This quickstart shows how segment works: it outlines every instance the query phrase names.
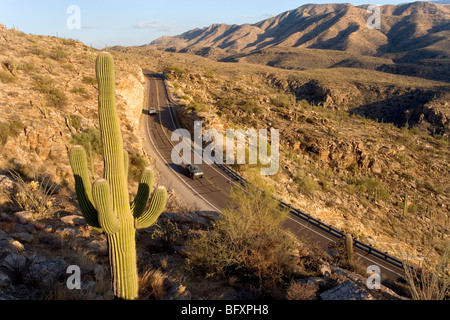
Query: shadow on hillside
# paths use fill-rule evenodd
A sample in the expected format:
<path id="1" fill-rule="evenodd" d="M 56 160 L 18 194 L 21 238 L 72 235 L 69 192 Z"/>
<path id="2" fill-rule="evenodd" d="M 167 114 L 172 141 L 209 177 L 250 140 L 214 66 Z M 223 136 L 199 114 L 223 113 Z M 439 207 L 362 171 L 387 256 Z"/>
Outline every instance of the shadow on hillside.
<path id="1" fill-rule="evenodd" d="M 404 127 L 406 123 L 411 124 L 417 123 L 420 115 L 410 111 L 418 109 L 431 101 L 435 97 L 435 92 L 431 91 L 427 91 L 425 92 L 416 90 L 405 94 L 391 96 L 386 99 L 363 105 L 350 110 L 349 113 L 359 115 L 370 119 L 380 121 L 378 122 L 392 123 L 399 127 Z"/>

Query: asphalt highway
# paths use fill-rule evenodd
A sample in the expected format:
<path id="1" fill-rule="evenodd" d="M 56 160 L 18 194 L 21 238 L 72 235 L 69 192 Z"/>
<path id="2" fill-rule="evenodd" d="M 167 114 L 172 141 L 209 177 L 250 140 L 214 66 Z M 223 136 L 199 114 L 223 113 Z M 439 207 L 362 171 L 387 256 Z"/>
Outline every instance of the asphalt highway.
<path id="1" fill-rule="evenodd" d="M 144 74 L 147 82 L 147 109 L 143 111 L 145 118 L 143 122 L 144 128 L 143 132 L 147 135 L 146 140 L 150 141 L 163 163 L 170 169 L 173 179 L 177 179 L 180 187 L 189 188 L 197 200 L 201 201 L 211 210 L 219 212 L 225 208 L 230 198 L 230 191 L 232 186 L 240 186 L 239 182 L 218 166 L 204 164 L 200 166 L 204 173 L 204 178 L 194 180 L 188 177 L 185 166 L 174 164 L 171 156 L 174 145 L 179 142 L 171 142 L 172 133 L 181 127 L 177 117 L 177 105 L 170 102 L 169 92 L 161 75 L 144 70 Z M 292 232 L 300 238 L 325 250 L 329 248 L 332 244 L 342 240 L 335 235 L 331 234 L 323 229 L 309 223 L 291 213 L 283 226 Z M 365 267 L 378 266 L 381 271 L 381 279 L 395 280 L 405 275 L 403 269 L 371 253 L 355 248 L 354 253 L 356 262 Z M 157 115 L 150 115 L 149 109 L 154 107 L 157 111 Z"/>

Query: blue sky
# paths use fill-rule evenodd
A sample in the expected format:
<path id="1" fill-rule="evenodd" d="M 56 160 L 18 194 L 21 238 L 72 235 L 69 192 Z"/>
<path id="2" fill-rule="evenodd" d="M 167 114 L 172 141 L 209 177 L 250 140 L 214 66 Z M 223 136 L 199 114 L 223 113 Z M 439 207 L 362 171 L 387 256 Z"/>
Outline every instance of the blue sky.
<path id="1" fill-rule="evenodd" d="M 184 1 L 180 0 L 131 0 L 125 1 L 109 0 L 0 0 L 0 22 L 8 28 L 17 27 L 20 31 L 33 34 L 58 36 L 80 40 L 87 45 L 92 45 L 98 49 L 106 46 L 121 45 L 127 46 L 148 44 L 153 40 L 165 35 L 176 35 L 197 27 L 201 28 L 216 23 L 239 24 L 254 23 L 280 13 L 294 9 L 312 1 L 276 0 L 227 0 L 223 1 L 205 0 Z M 68 29 L 67 21 L 71 14 L 67 13 L 67 8 L 73 4 L 80 8 L 81 29 Z M 372 3 L 369 1 L 334 1 L 317 1 L 313 3 L 351 3 L 355 5 Z M 409 1 L 379 1 L 373 4 L 395 4 L 404 3 Z"/>

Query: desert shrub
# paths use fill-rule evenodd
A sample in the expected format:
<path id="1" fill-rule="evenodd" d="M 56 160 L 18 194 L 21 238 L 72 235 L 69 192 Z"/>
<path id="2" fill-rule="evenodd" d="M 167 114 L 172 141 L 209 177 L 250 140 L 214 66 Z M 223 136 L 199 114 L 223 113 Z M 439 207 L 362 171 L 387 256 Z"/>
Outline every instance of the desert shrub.
<path id="1" fill-rule="evenodd" d="M 296 282 L 293 282 L 289 287 L 287 291 L 286 298 L 289 300 L 303 301 L 304 300 L 315 300 L 317 293 L 319 289 L 318 285 L 314 284 L 307 284 L 309 283 L 304 284 Z"/>
<path id="2" fill-rule="evenodd" d="M 148 163 L 145 157 L 139 154 L 133 154 L 133 153 L 129 155 L 129 172 L 128 177 L 130 182 L 133 181 L 139 181 L 143 171 L 148 165 Z"/>
<path id="3" fill-rule="evenodd" d="M 263 290 L 282 283 L 284 277 L 292 274 L 296 261 L 292 254 L 294 247 L 294 242 L 282 229 L 280 224 L 286 217 L 287 212 L 280 212 L 277 203 L 270 195 L 255 187 L 249 186 L 246 191 L 240 188 L 234 188 L 231 193 L 231 201 L 222 214 L 222 219 L 215 224 L 211 230 L 204 232 L 200 232 L 187 241 L 187 263 L 189 268 L 198 274 L 222 278 L 237 277 L 241 280 L 250 282 Z"/>
<path id="4" fill-rule="evenodd" d="M 34 83 L 33 89 L 41 93 L 45 94 L 46 100 L 50 106 L 61 109 L 67 105 L 68 100 L 63 90 L 55 86 L 55 81 L 51 77 L 45 76 L 36 75 L 33 77 Z"/>
<path id="5" fill-rule="evenodd" d="M 31 211 L 40 214 L 48 213 L 53 208 L 52 195 L 56 188 L 56 184 L 51 181 L 50 177 L 46 176 L 42 178 L 35 177 L 32 181 L 25 181 L 20 174 L 14 171 L 10 171 L 10 173 L 16 182 L 18 190 L 14 197 L 14 199 L 21 208 L 26 211 Z"/>
<path id="6" fill-rule="evenodd" d="M 235 100 L 231 97 L 221 97 L 217 102 L 217 107 L 221 108 L 220 109 L 224 108 L 228 108 L 232 107 L 235 103 Z"/>
<path id="7" fill-rule="evenodd" d="M 43 49 L 35 45 L 36 46 L 32 46 L 29 50 L 29 52 L 33 55 L 40 56 L 38 57 L 44 58 L 48 56 L 48 52 L 47 52 Z"/>
<path id="8" fill-rule="evenodd" d="M 82 126 L 81 122 L 82 118 L 80 116 L 76 115 L 71 115 L 68 117 L 69 123 L 73 128 L 77 130 L 81 130 L 82 128 Z"/>
<path id="9" fill-rule="evenodd" d="M 48 54 L 49 58 L 50 58 L 57 61 L 61 61 L 67 58 L 68 55 L 63 47 L 59 46 L 57 46 L 53 48 L 52 49 Z"/>
<path id="10" fill-rule="evenodd" d="M 168 75 L 169 79 L 171 78 L 180 79 L 184 77 L 186 73 L 186 70 L 185 70 L 180 67 L 173 65 L 166 69 L 164 73 L 167 75 Z"/>
<path id="11" fill-rule="evenodd" d="M 291 106 L 295 103 L 295 99 L 296 100 L 294 96 L 282 93 L 278 93 L 275 98 L 271 98 L 271 104 L 281 108 L 287 108 Z"/>
<path id="12" fill-rule="evenodd" d="M 312 196 L 316 191 L 320 189 L 320 186 L 318 182 L 313 178 L 299 171 L 295 177 L 294 176 L 294 181 L 297 185 L 299 192 L 303 193 L 304 194 Z"/>
<path id="13" fill-rule="evenodd" d="M 70 92 L 74 94 L 80 95 L 81 96 L 86 99 L 89 99 L 90 97 L 89 93 L 87 89 L 81 86 L 77 86 L 77 87 L 72 88 Z"/>
<path id="14" fill-rule="evenodd" d="M 191 102 L 188 107 L 191 110 L 198 112 L 208 112 L 210 110 L 208 106 L 204 103 L 195 102 Z"/>
<path id="15" fill-rule="evenodd" d="M 373 196 L 375 201 L 378 199 L 385 201 L 389 199 L 389 191 L 385 188 L 381 182 L 375 179 L 371 178 L 364 178 L 366 179 L 357 180 L 352 182 L 349 187 L 350 190 L 365 194 L 368 196 Z"/>
<path id="16" fill-rule="evenodd" d="M 152 239 L 158 239 L 162 244 L 164 248 L 171 248 L 182 235 L 182 231 L 178 227 L 176 223 L 173 223 L 168 219 L 157 223 L 152 234 Z"/>
<path id="17" fill-rule="evenodd" d="M 50 106 L 60 109 L 66 106 L 67 104 L 68 99 L 64 91 L 59 88 L 52 88 L 46 95 L 46 99 Z"/>
<path id="18" fill-rule="evenodd" d="M 10 137 L 14 137 L 13 138 L 17 137 L 24 128 L 24 124 L 22 122 L 18 121 L 10 121 L 12 122 L 8 122 L 0 123 L 0 145 L 4 145 Z"/>
<path id="19" fill-rule="evenodd" d="M 0 145 L 5 145 L 8 139 L 10 134 L 10 130 L 9 125 L 8 123 L 0 123 Z"/>
<path id="20" fill-rule="evenodd" d="M 428 256 L 421 262 L 419 266 L 413 266 L 406 258 L 404 262 L 405 266 L 406 283 L 407 282 L 411 296 L 413 300 L 448 300 L 450 297 L 450 277 L 448 272 L 449 268 L 449 246 L 447 245 L 439 263 L 437 264 L 432 261 Z"/>
<path id="21" fill-rule="evenodd" d="M 78 145 L 82 146 L 86 149 L 84 150 L 89 150 L 89 145 L 91 145 L 92 149 L 92 151 L 100 155 L 102 154 L 103 150 L 101 139 L 100 132 L 97 128 L 93 127 L 91 127 L 85 131 L 77 134 L 73 135 L 71 142 L 74 145 Z"/>
<path id="22" fill-rule="evenodd" d="M 6 84 L 15 82 L 18 79 L 11 74 L 11 73 L 3 71 L 0 70 L 0 80 L 1 82 Z"/>
<path id="23" fill-rule="evenodd" d="M 34 90 L 45 94 L 50 92 L 54 87 L 55 84 L 53 79 L 51 77 L 47 76 L 36 75 L 33 77 L 34 83 L 34 84 L 32 88 Z"/>
<path id="24" fill-rule="evenodd" d="M 153 300 L 162 300 L 166 297 L 167 293 L 167 289 L 165 283 L 165 279 L 168 277 L 158 270 L 147 269 L 142 275 L 139 279 L 140 297 L 146 300 L 152 299 Z"/>
<path id="25" fill-rule="evenodd" d="M 89 76 L 85 76 L 82 78 L 82 82 L 86 84 L 95 85 L 97 84 L 97 81 L 95 77 Z"/>
<path id="26" fill-rule="evenodd" d="M 259 107 L 258 102 L 252 99 L 248 100 L 246 100 L 242 103 L 240 104 L 239 108 L 248 114 L 252 114 L 253 113 L 258 114 L 260 110 Z"/>

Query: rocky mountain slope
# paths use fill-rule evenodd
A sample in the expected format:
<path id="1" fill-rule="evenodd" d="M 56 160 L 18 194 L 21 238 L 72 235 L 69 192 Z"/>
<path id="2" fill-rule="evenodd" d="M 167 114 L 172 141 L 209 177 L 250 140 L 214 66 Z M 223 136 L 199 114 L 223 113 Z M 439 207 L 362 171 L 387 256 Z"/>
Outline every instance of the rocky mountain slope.
<path id="1" fill-rule="evenodd" d="M 381 29 L 368 29 L 367 22 L 372 13 L 367 13 L 367 6 L 354 6 L 350 4 L 308 4 L 255 24 L 235 25 L 217 24 L 201 29 L 195 29 L 174 37 L 163 37 L 152 42 L 152 47 L 180 52 L 189 52 L 212 58 L 232 60 L 240 57 L 265 54 L 269 50 L 272 57 L 266 64 L 287 67 L 293 69 L 317 67 L 306 55 L 307 63 L 303 62 L 305 54 L 315 55 L 315 50 L 336 50 L 346 52 L 347 56 L 339 59 L 336 52 L 329 52 L 326 58 L 329 62 L 332 58 L 338 66 L 358 65 L 367 68 L 376 68 L 380 71 L 410 75 L 416 75 L 439 80 L 450 80 L 450 75 L 441 65 L 448 63 L 450 40 L 450 10 L 448 5 L 425 2 L 416 2 L 399 5 L 389 5 L 381 6 Z M 300 50 L 290 52 L 298 56 L 294 59 L 287 60 L 283 48 L 295 48 Z M 380 57 L 380 59 L 372 59 L 367 57 Z M 438 78 L 433 71 L 439 71 Z"/>
<path id="2" fill-rule="evenodd" d="M 448 42 L 448 27 L 450 11 L 447 5 L 442 5 L 424 2 L 416 2 L 399 5 L 386 5 L 381 7 L 382 24 L 381 30 L 370 30 L 367 26 L 367 21 L 371 14 L 367 12 L 367 6 L 354 6 L 350 4 L 308 4 L 291 11 L 286 12 L 255 24 L 235 25 L 217 24 L 201 29 L 195 29 L 174 37 L 164 37 L 151 42 L 154 47 L 161 48 L 216 47 L 229 51 L 248 51 L 277 46 L 340 50 L 368 55 L 377 55 L 430 47 L 445 46 Z"/>

